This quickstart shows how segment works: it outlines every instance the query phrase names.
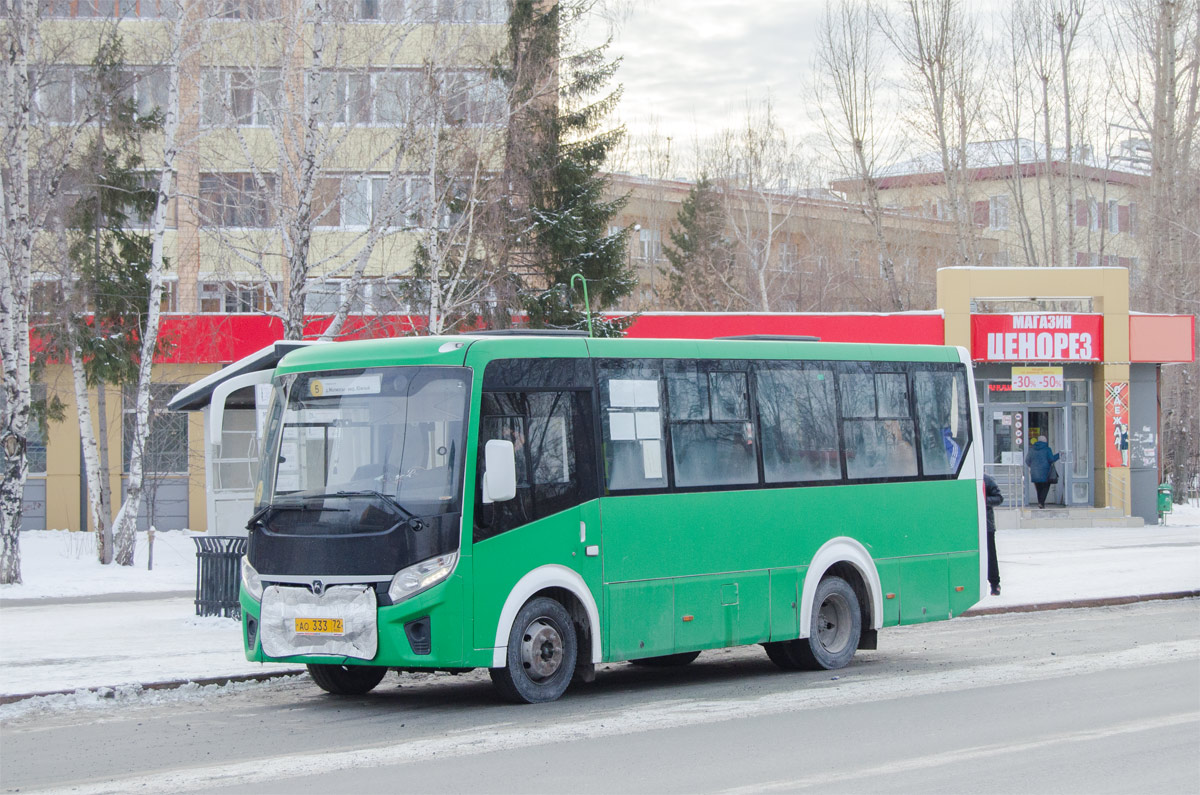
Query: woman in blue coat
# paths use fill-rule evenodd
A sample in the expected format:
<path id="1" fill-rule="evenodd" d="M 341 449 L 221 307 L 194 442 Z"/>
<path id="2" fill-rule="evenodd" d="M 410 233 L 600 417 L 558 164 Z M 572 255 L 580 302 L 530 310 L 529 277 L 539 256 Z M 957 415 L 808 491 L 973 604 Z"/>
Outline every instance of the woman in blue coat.
<path id="1" fill-rule="evenodd" d="M 1052 482 L 1057 482 L 1057 477 L 1051 478 L 1053 469 L 1052 465 L 1060 458 L 1059 454 L 1053 453 L 1044 435 L 1034 443 L 1026 458 L 1026 463 L 1030 470 L 1031 479 L 1035 486 L 1039 507 L 1044 509 L 1047 495 Z"/>

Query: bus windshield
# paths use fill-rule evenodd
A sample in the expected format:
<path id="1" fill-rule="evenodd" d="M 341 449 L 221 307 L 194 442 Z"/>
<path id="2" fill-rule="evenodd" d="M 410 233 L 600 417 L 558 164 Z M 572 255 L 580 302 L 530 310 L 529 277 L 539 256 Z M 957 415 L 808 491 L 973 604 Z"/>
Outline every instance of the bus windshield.
<path id="1" fill-rule="evenodd" d="M 402 516 L 425 516 L 461 511 L 461 483 L 469 370 L 450 367 L 384 367 L 280 376 L 268 416 L 262 491 L 258 507 L 286 508 L 300 501 L 322 500 L 373 499 L 382 510 Z"/>

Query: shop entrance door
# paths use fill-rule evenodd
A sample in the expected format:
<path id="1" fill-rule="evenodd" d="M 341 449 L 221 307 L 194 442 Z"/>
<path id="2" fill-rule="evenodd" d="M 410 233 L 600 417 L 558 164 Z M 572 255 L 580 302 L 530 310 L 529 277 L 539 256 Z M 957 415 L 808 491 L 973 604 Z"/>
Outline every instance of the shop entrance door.
<path id="1" fill-rule="evenodd" d="M 1027 413 L 1027 439 L 1025 450 L 1026 456 L 1038 438 L 1045 438 L 1054 453 L 1058 453 L 1060 457 L 1055 466 L 1059 474 L 1059 482 L 1051 485 L 1046 500 L 1046 504 L 1065 505 L 1070 503 L 1064 497 L 1071 493 L 1069 482 L 1073 466 L 1073 452 L 1068 446 L 1070 438 L 1066 432 L 1065 409 L 1061 407 L 1029 409 Z M 1029 504 L 1037 505 L 1036 490 L 1032 481 L 1028 480 L 1026 499 Z"/>

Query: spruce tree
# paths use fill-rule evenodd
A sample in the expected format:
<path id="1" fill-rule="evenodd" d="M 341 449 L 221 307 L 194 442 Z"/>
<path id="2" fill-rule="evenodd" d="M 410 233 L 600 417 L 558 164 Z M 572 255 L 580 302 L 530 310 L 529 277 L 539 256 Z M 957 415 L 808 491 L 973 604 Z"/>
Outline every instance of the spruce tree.
<path id="1" fill-rule="evenodd" d="M 667 279 L 666 302 L 670 309 L 685 311 L 711 311 L 715 309 L 727 309 L 732 292 L 729 288 L 730 280 L 736 278 L 736 259 L 733 244 L 725 233 L 726 223 L 720 202 L 709 179 L 702 175 L 683 201 L 677 214 L 677 229 L 670 231 L 671 244 L 664 245 L 663 252 L 669 264 L 661 269 Z"/>
<path id="2" fill-rule="evenodd" d="M 586 278 L 593 313 L 613 307 L 636 287 L 636 277 L 626 259 L 627 229 L 609 230 L 626 198 L 606 199 L 608 180 L 601 170 L 607 157 L 623 136 L 623 128 L 603 129 L 619 98 L 621 89 L 603 93 L 614 76 L 619 62 L 606 59 L 607 44 L 563 55 L 562 42 L 588 11 L 590 1 L 545 3 L 534 0 L 514 0 L 509 21 L 509 46 L 499 73 L 508 85 L 513 109 L 505 168 L 513 196 L 509 209 L 507 266 L 518 307 L 527 312 L 531 328 L 586 328 L 582 294 L 571 292 L 571 277 L 578 272 Z M 603 322 L 598 316 L 593 323 L 597 335 L 620 335 L 624 324 Z M 554 70 L 547 80 L 547 66 Z"/>

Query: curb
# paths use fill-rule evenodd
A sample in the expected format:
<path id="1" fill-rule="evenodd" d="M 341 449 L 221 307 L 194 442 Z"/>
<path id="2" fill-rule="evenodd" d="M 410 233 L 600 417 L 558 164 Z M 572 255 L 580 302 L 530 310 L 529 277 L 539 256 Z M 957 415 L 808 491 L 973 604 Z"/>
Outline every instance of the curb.
<path id="1" fill-rule="evenodd" d="M 1126 605 L 1142 602 L 1185 599 L 1200 597 L 1200 590 L 1192 590 L 1135 596 L 1108 597 L 983 608 L 973 608 L 962 613 L 959 617 L 985 616 L 1012 613 L 1024 613 L 1056 610 Z M 141 690 L 169 690 L 192 684 L 203 686 L 253 681 L 263 682 L 305 673 L 305 668 L 264 673 L 187 679 L 141 684 Z M 82 691 L 90 692 L 113 691 L 114 687 L 93 687 L 0 696 L 0 706 L 33 698 L 55 695 L 69 695 Z"/>
<path id="2" fill-rule="evenodd" d="M 306 669 L 288 669 L 288 670 L 251 674 L 183 679 L 141 684 L 129 683 L 113 686 L 101 686 L 21 694 L 0 695 L 0 705 L 8 704 L 39 697 L 58 695 L 70 695 L 80 692 L 98 693 L 104 691 L 112 692 L 117 688 L 127 686 L 140 688 L 140 690 L 168 690 L 175 689 L 191 684 L 202 686 L 225 685 L 230 683 L 255 681 L 262 682 L 306 673 Z"/>
<path id="3" fill-rule="evenodd" d="M 1025 613 L 1064 609 L 1085 608 L 1126 605 L 1141 602 L 1182 599 L 1200 597 L 1200 590 L 1191 590 L 1134 596 L 1105 597 L 1016 605 L 979 608 L 972 608 L 959 615 L 964 617 L 993 615 L 1011 613 Z"/>

